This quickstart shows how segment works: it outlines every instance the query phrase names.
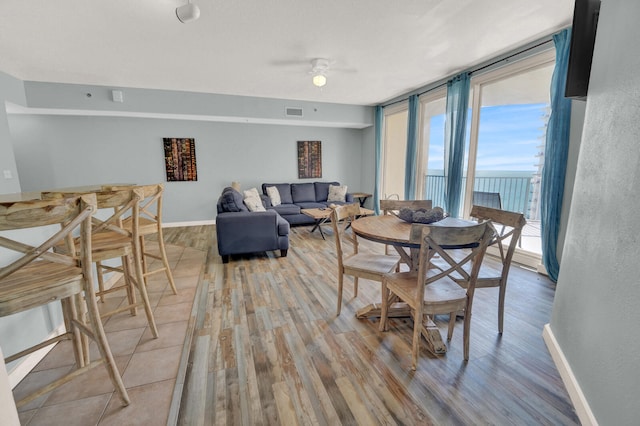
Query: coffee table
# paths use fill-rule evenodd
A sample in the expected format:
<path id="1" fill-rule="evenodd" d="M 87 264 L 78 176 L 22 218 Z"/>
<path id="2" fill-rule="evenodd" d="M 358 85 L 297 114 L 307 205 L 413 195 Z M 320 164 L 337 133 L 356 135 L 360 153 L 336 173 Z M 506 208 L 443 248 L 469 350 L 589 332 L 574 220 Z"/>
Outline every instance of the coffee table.
<path id="1" fill-rule="evenodd" d="M 318 229 L 323 239 L 326 239 L 323 231 L 321 225 L 328 221 L 330 219 L 333 209 L 329 207 L 324 208 L 320 208 L 302 209 L 301 213 L 313 218 L 316 222 L 310 232 L 313 233 L 317 229 Z M 361 207 L 360 208 L 360 213 L 358 217 L 373 215 L 375 211 Z"/>

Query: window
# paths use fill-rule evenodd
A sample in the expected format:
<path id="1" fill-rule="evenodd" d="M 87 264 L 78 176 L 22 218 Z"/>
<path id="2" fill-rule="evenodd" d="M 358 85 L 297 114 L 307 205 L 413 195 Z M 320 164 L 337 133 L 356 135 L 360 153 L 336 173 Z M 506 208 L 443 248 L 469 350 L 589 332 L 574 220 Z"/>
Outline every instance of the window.
<path id="1" fill-rule="evenodd" d="M 540 175 L 544 157 L 544 149 L 549 108 L 549 91 L 555 58 L 554 49 L 514 62 L 495 70 L 472 76 L 470 92 L 470 109 L 467 128 L 467 144 L 464 163 L 465 168 L 463 216 L 467 216 L 471 209 L 474 191 L 499 194 L 502 209 L 525 213 L 528 222 L 519 245 L 520 261 L 535 266 L 539 264 L 541 253 L 539 210 Z M 444 186 L 446 87 L 423 94 L 420 98 L 419 156 L 415 199 L 432 199 L 434 206 L 444 206 Z M 404 185 L 407 130 L 407 102 L 385 109 L 384 126 L 383 169 L 381 187 L 381 198 L 395 196 L 404 200 Z"/>

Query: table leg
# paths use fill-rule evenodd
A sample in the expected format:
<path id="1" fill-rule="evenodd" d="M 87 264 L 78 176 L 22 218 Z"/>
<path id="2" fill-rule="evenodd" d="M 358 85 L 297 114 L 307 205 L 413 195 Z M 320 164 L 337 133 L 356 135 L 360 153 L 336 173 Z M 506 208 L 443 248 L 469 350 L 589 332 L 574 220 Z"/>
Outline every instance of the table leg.
<path id="1" fill-rule="evenodd" d="M 317 229 L 318 229 L 324 241 L 325 240 L 326 240 L 324 233 L 321 226 L 323 224 L 327 221 L 327 218 L 320 218 L 322 219 L 317 219 L 313 227 L 310 232 L 311 233 L 312 233 Z"/>

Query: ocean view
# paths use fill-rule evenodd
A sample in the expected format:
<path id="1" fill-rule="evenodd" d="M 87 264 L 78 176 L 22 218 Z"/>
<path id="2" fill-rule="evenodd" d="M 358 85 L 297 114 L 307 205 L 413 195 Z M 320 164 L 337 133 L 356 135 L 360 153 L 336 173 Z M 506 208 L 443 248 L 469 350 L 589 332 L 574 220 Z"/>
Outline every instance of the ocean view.
<path id="1" fill-rule="evenodd" d="M 474 185 L 474 191 L 497 193 L 500 194 L 502 209 L 524 213 L 527 218 L 534 215 L 530 212 L 535 191 L 533 183 L 534 171 L 490 170 L 477 170 Z M 445 183 L 443 170 L 430 170 L 427 176 L 425 176 L 425 186 L 424 199 L 429 199 L 433 200 L 433 205 L 444 207 L 444 191 Z M 466 184 L 466 173 L 463 178 L 463 188 Z"/>

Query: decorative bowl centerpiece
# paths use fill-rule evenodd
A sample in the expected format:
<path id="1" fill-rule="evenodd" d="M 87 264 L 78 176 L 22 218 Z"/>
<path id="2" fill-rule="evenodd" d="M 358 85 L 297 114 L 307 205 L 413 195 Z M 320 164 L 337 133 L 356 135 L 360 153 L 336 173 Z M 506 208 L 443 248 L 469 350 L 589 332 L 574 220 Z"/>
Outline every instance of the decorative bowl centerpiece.
<path id="1" fill-rule="evenodd" d="M 430 209 L 420 209 L 414 210 L 407 208 L 401 208 L 397 216 L 401 219 L 407 222 L 412 223 L 422 223 L 427 224 L 435 222 L 441 220 L 445 217 L 443 208 L 438 207 Z"/>

